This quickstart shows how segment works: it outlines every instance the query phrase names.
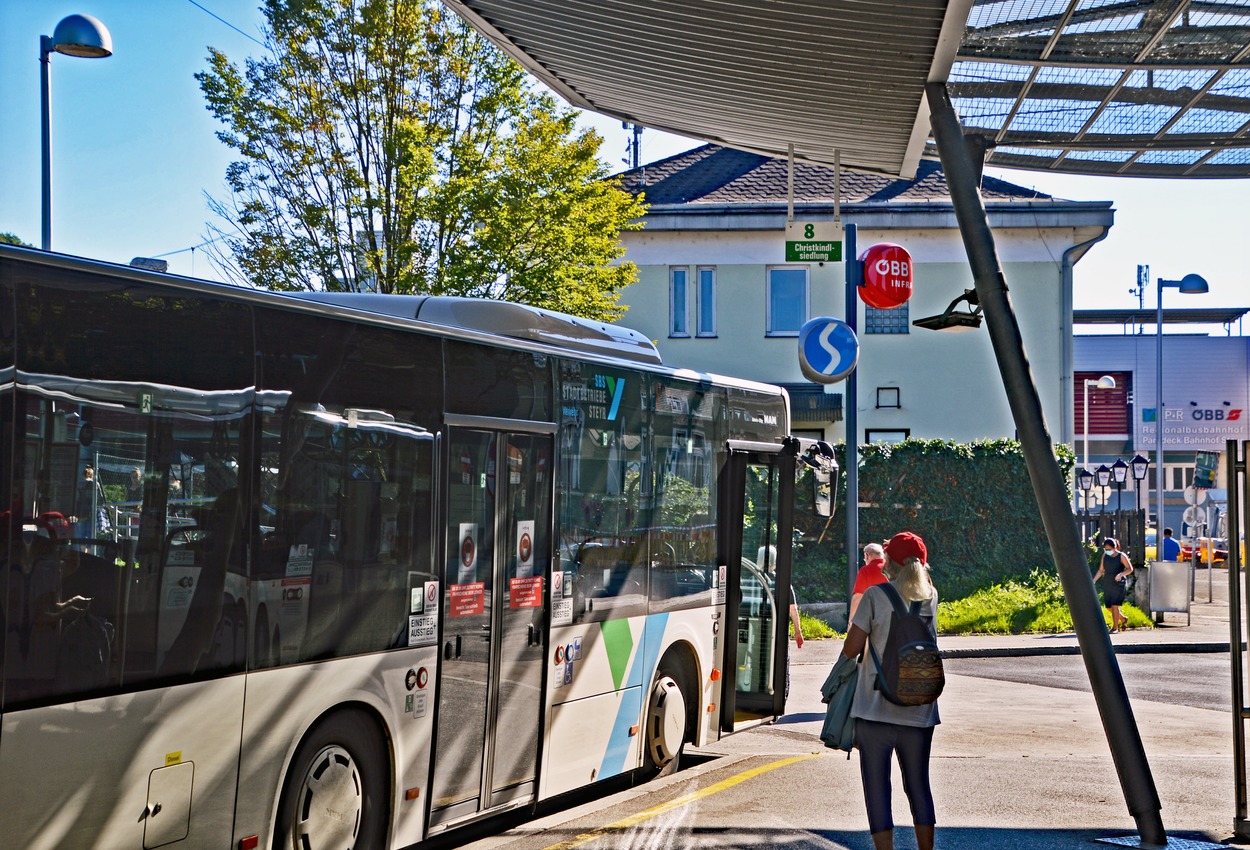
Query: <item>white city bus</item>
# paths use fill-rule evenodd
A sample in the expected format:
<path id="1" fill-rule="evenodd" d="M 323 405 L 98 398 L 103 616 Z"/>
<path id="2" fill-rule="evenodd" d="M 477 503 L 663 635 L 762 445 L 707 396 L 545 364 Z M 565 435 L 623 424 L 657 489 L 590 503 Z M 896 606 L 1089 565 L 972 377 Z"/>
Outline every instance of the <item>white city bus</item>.
<path id="1" fill-rule="evenodd" d="M 0 245 L 0 486 L 5 494 L 1 527 L 0 848 L 403 847 L 504 810 L 526 807 L 610 777 L 669 769 L 682 750 L 783 710 L 785 631 L 795 454 L 784 393 L 778 388 L 665 367 L 651 342 L 632 331 L 512 304 L 443 298 L 263 293 Z"/>

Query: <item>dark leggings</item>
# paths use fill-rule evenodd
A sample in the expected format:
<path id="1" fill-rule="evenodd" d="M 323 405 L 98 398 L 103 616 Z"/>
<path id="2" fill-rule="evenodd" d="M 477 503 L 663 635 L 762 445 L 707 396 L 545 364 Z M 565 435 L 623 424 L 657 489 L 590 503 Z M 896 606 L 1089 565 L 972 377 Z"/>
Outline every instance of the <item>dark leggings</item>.
<path id="1" fill-rule="evenodd" d="M 934 825 L 936 821 L 932 793 L 929 781 L 929 764 L 933 732 L 933 727 L 913 727 L 861 719 L 855 721 L 855 744 L 859 752 L 859 760 L 870 829 L 874 833 L 893 829 L 891 801 L 891 753 L 897 752 L 905 792 L 908 798 L 914 825 Z"/>

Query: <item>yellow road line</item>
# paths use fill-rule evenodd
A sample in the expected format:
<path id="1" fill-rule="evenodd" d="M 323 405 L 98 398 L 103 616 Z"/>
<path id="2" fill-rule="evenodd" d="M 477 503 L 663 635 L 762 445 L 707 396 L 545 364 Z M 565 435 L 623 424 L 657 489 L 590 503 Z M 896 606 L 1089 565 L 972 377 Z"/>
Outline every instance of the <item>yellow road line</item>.
<path id="1" fill-rule="evenodd" d="M 812 753 L 807 755 L 785 758 L 742 772 L 712 785 L 590 831 L 565 841 L 548 846 L 543 850 L 571 850 L 610 833 L 630 828 L 679 807 L 727 789 L 760 775 L 805 760 L 823 756 L 823 753 Z"/>

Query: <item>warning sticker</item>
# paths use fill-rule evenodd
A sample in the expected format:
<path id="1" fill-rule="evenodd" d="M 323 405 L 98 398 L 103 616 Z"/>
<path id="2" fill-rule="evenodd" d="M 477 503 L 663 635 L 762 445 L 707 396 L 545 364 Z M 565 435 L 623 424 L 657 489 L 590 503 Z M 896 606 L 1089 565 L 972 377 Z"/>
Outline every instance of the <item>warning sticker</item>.
<path id="1" fill-rule="evenodd" d="M 716 589 L 715 604 L 720 605 L 726 604 L 727 600 L 727 565 L 719 565 L 714 579 L 716 583 L 715 586 Z"/>
<path id="2" fill-rule="evenodd" d="M 552 625 L 564 625 L 571 624 L 573 620 L 572 574 L 558 571 L 552 574 L 551 593 L 551 619 Z"/>
<path id="3" fill-rule="evenodd" d="M 513 609 L 524 608 L 536 608 L 541 607 L 543 582 L 542 576 L 512 577 L 509 588 L 509 607 Z"/>
<path id="4" fill-rule="evenodd" d="M 485 586 L 484 582 L 476 582 L 474 583 L 452 585 L 449 589 L 449 616 L 456 617 L 482 614 L 484 610 Z"/>

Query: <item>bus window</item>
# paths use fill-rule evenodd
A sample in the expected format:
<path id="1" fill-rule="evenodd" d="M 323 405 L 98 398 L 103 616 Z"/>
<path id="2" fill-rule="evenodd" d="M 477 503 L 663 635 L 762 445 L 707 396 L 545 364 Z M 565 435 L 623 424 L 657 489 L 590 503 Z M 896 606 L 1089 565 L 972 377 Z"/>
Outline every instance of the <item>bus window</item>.
<path id="1" fill-rule="evenodd" d="M 267 325 L 283 331 L 267 335 L 262 342 L 267 393 L 282 400 L 262 417 L 260 499 L 266 518 L 251 594 L 253 668 L 378 651 L 438 639 L 408 633 L 413 608 L 424 596 L 425 583 L 436 579 L 433 561 L 433 433 L 425 426 L 440 414 L 441 382 L 437 341 L 382 329 L 310 317 L 276 316 Z"/>
<path id="2" fill-rule="evenodd" d="M 714 604 L 717 580 L 716 547 L 716 471 L 712 446 L 723 442 L 719 397 L 708 388 L 670 381 L 661 384 L 655 398 L 654 450 L 656 475 L 656 494 L 649 542 L 652 554 L 651 599 L 652 611 Z"/>
<path id="3" fill-rule="evenodd" d="M 565 580 L 571 582 L 573 622 L 594 621 L 645 613 L 650 555 L 647 541 L 648 503 L 652 489 L 642 427 L 643 399 L 646 388 L 640 375 L 585 364 L 562 362 L 560 372 L 561 379 L 560 474 L 558 478 L 561 534 L 560 561 Z"/>

